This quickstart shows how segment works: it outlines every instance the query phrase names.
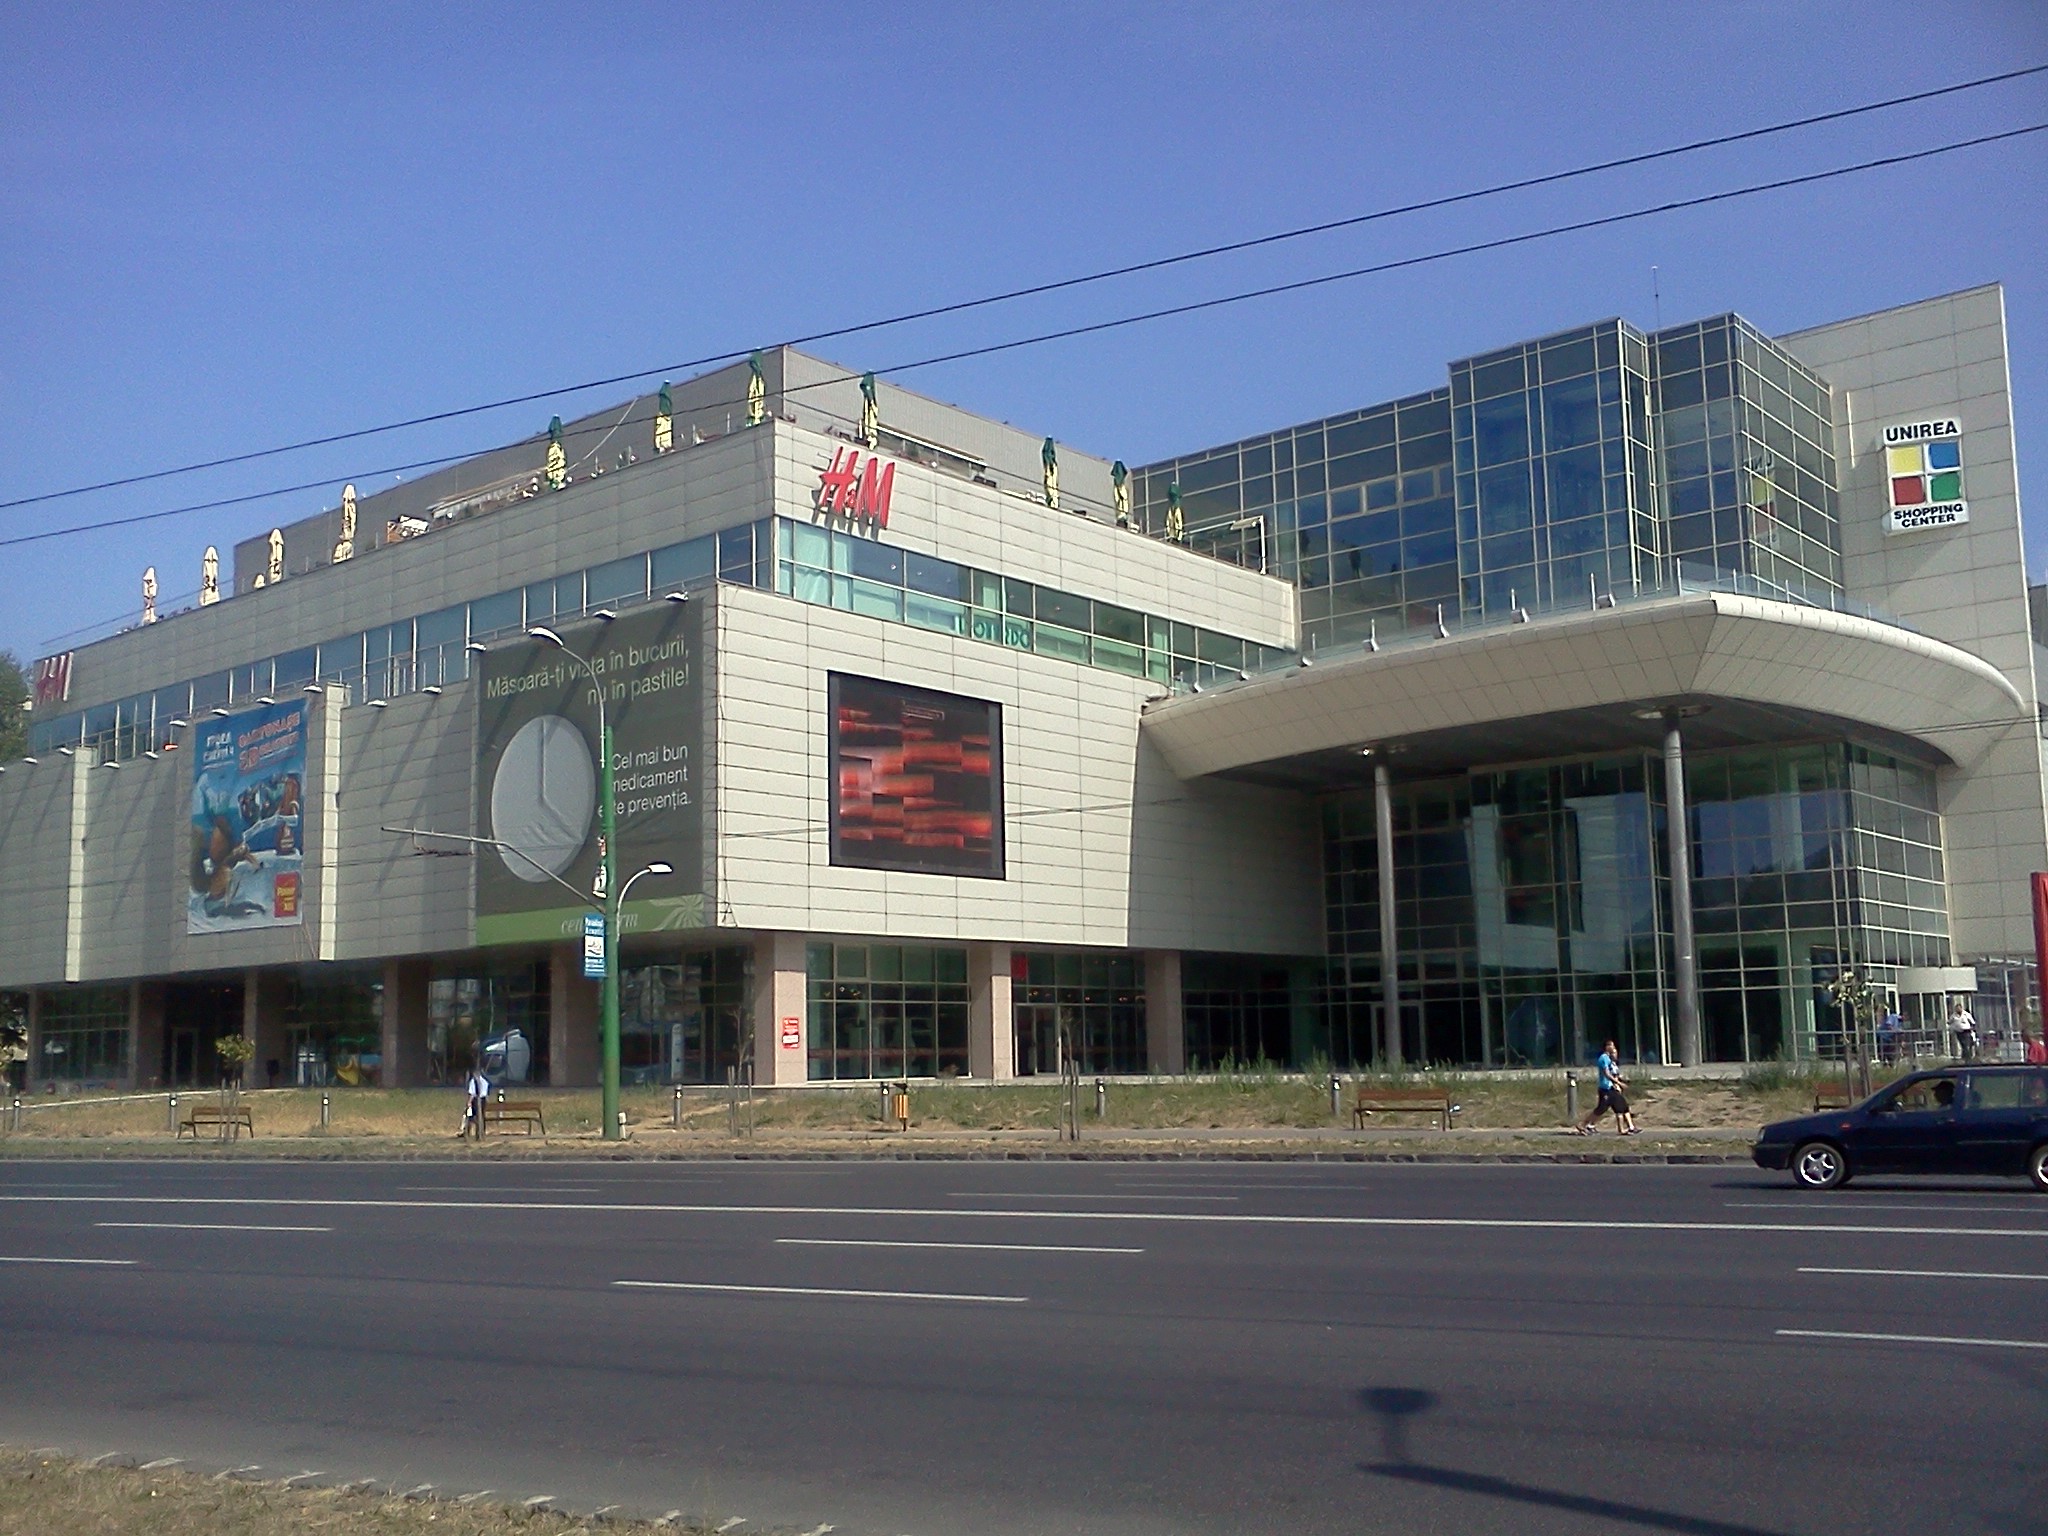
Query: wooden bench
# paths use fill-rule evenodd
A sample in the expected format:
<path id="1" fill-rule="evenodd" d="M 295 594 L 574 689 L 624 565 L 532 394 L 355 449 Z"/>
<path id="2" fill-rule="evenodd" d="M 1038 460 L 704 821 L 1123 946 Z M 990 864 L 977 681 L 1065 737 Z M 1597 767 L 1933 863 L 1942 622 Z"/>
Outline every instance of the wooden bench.
<path id="1" fill-rule="evenodd" d="M 247 1106 L 228 1108 L 212 1105 L 196 1105 L 184 1110 L 173 1136 L 190 1132 L 196 1141 L 201 1127 L 211 1128 L 217 1136 L 236 1136 L 244 1129 L 254 1138 L 253 1118 Z"/>
<path id="2" fill-rule="evenodd" d="M 1382 1089 L 1360 1086 L 1353 1108 L 1354 1128 L 1364 1129 L 1366 1117 L 1371 1114 L 1412 1112 L 1432 1114 L 1438 1116 L 1440 1128 L 1447 1131 L 1461 1107 L 1453 1103 L 1447 1093 L 1429 1089 Z"/>
<path id="3" fill-rule="evenodd" d="M 1861 1096 L 1853 1093 L 1845 1084 L 1828 1083 L 1816 1086 L 1813 1108 L 1815 1113 L 1848 1108 L 1859 1102 Z"/>
<path id="4" fill-rule="evenodd" d="M 542 1105 L 539 1101 L 529 1100 L 516 1101 L 506 1100 L 501 1093 L 489 1106 L 486 1119 L 487 1128 L 502 1131 L 508 1123 L 521 1125 L 529 1138 L 537 1128 L 545 1140 L 547 1136 Z"/>

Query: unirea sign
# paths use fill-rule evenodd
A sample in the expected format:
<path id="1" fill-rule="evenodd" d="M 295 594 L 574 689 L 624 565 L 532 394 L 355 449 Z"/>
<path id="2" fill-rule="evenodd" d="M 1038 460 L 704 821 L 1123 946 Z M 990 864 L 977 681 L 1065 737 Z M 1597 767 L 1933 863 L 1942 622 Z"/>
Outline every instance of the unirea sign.
<path id="1" fill-rule="evenodd" d="M 1960 453 L 1961 424 L 1957 418 L 1941 417 L 1893 424 L 1884 429 L 1882 436 L 1888 502 L 1887 535 L 1958 526 L 1969 522 Z"/>

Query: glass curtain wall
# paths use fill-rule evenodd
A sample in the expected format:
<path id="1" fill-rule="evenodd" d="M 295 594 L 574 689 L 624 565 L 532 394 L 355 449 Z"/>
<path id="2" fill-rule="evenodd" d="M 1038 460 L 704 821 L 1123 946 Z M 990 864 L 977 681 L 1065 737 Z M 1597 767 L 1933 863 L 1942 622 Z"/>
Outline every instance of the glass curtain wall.
<path id="1" fill-rule="evenodd" d="M 1062 1033 L 1083 1073 L 1136 1074 L 1148 1070 L 1145 1001 L 1140 960 L 1137 955 L 1021 951 L 1013 955 L 1013 1001 L 1017 1074 L 1021 1076 L 1057 1074 Z"/>
<path id="2" fill-rule="evenodd" d="M 1656 579 L 1659 541 L 1650 486 L 1648 352 L 1642 335 L 1618 320 L 1451 364 L 1462 613 L 1500 618 L 1521 609 L 1590 604 L 1594 593 L 1630 590 Z"/>
<path id="3" fill-rule="evenodd" d="M 1243 1067 L 1294 1063 L 1303 1053 L 1295 1048 L 1300 1005 L 1311 1000 L 1299 996 L 1294 966 L 1284 959 L 1218 954 L 1190 954 L 1183 956 L 1182 991 L 1186 1061 L 1189 1071 L 1217 1071 Z M 1311 1038 L 1320 1043 L 1320 1034 L 1311 1024 Z"/>
<path id="4" fill-rule="evenodd" d="M 1630 1060 L 1660 1062 L 1671 1056 L 1669 894 L 1661 761 L 1645 753 L 1603 760 L 1532 766 L 1394 788 L 1396 913 L 1404 1005 L 1403 1050 L 1408 1059 L 1518 1066 L 1587 1061 L 1611 1037 Z M 1841 1044 L 1825 989 L 1846 965 L 1864 968 L 1882 986 L 1901 965 L 1947 965 L 1950 952 L 1932 771 L 1864 747 L 1832 744 L 1690 754 L 1688 774 L 1704 1056 L 1711 1061 L 1750 1061 L 1833 1053 Z M 1329 919 L 1331 1052 L 1342 1063 L 1372 1059 L 1381 1002 L 1377 847 L 1371 796 L 1361 792 L 1325 804 L 1325 863 Z"/>
<path id="5" fill-rule="evenodd" d="M 752 955 L 748 948 L 736 946 L 682 955 L 678 960 L 624 965 L 620 973 L 621 1076 L 628 1083 L 724 1083 L 728 1069 L 738 1071 L 749 1058 Z"/>
<path id="6" fill-rule="evenodd" d="M 322 1087 L 333 1085 L 376 1086 L 382 1081 L 382 983 L 377 979 L 296 975 L 285 978 L 283 1000 L 287 1046 L 283 1061 L 253 1063 L 248 1080 L 269 1086 Z"/>
<path id="7" fill-rule="evenodd" d="M 1140 526 L 1156 535 L 1166 531 L 1170 488 L 1178 493 L 1190 547 L 1292 581 L 1300 587 L 1304 646 L 1319 648 L 1436 624 L 1438 604 L 1457 612 L 1457 559 L 1452 477 L 1449 391 L 1442 389 L 1257 437 L 1206 453 L 1149 467 L 1137 473 L 1134 506 Z"/>
<path id="8" fill-rule="evenodd" d="M 1832 447 L 1832 387 L 1736 315 L 1660 331 L 1651 339 L 1662 500 L 1671 553 L 1677 560 L 1750 575 L 1787 592 L 1842 592 L 1837 476 Z"/>
<path id="9" fill-rule="evenodd" d="M 485 1047 L 502 1043 L 516 1030 L 529 1047 L 527 1081 L 548 1081 L 551 1010 L 551 977 L 549 960 L 544 958 L 439 976 L 430 983 L 428 1046 L 430 1083 L 460 1082 Z"/>
<path id="10" fill-rule="evenodd" d="M 815 1080 L 964 1076 L 968 1070 L 968 1014 L 970 998 L 965 948 L 815 943 L 808 945 L 809 1077 Z"/>
<path id="11" fill-rule="evenodd" d="M 71 1082 L 112 1081 L 129 1075 L 129 993 L 126 986 L 71 986 L 42 992 L 34 1069 L 39 1079 Z"/>

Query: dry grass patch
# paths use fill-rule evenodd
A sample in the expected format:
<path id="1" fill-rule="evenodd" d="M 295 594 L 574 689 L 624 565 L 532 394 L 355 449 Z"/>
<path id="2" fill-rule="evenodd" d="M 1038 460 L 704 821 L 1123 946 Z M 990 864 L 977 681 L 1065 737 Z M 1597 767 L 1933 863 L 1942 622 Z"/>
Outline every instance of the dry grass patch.
<path id="1" fill-rule="evenodd" d="M 410 1500 L 385 1494 L 221 1480 L 173 1469 L 149 1471 L 105 1467 L 0 1447 L 0 1536 L 299 1536 L 556 1536 L 597 1530 L 645 1535 L 707 1532 L 708 1526 L 621 1521 L 599 1525 L 563 1514 L 439 1500 Z"/>

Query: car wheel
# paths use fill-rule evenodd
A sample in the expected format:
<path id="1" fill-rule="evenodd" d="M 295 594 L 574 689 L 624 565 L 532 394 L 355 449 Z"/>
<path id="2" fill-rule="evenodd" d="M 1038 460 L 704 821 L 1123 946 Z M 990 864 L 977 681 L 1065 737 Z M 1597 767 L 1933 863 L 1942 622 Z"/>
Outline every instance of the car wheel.
<path id="1" fill-rule="evenodd" d="M 2048 1192 L 2048 1142 L 2034 1148 L 2028 1160 L 2028 1169 L 2031 1182 L 2038 1191 Z"/>
<path id="2" fill-rule="evenodd" d="M 1802 1145 L 1795 1151 L 1791 1166 L 1796 1182 L 1809 1189 L 1821 1190 L 1837 1188 L 1848 1180 L 1848 1166 L 1842 1151 L 1833 1144 L 1822 1141 L 1814 1141 Z"/>

